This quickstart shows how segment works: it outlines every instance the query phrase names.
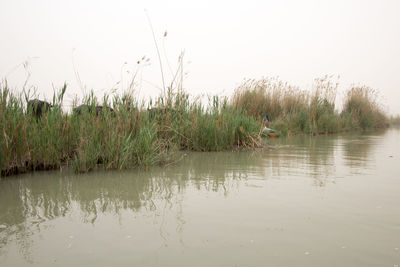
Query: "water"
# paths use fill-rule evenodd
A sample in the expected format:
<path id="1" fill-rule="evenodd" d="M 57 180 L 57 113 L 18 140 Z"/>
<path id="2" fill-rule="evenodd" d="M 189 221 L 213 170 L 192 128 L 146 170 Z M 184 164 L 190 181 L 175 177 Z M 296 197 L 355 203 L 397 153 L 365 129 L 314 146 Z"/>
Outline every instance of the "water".
<path id="1" fill-rule="evenodd" d="M 289 138 L 272 140 L 270 149 L 248 152 L 188 153 L 178 164 L 163 168 L 154 168 L 150 171 L 98 172 L 82 175 L 75 175 L 69 171 L 41 172 L 0 180 L 0 266 L 399 266 L 400 260 L 400 130 L 392 130 L 371 134 Z"/>

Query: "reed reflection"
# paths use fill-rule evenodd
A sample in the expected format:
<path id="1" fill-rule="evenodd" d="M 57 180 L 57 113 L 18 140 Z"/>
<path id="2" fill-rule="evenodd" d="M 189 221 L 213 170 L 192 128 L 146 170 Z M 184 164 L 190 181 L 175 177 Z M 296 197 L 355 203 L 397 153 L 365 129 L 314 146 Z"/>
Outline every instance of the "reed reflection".
<path id="1" fill-rule="evenodd" d="M 338 153 L 337 149 L 339 141 L 338 137 L 326 136 L 308 137 L 310 136 L 297 136 L 285 139 L 275 140 L 271 143 L 271 149 L 266 152 L 264 156 L 265 161 L 264 165 L 266 166 L 265 170 L 267 171 L 266 175 L 276 179 L 294 179 L 297 177 L 310 177 L 313 181 L 313 185 L 318 186 L 324 186 L 331 177 L 335 174 L 336 170 L 335 161 Z"/>
<path id="2" fill-rule="evenodd" d="M 375 135 L 368 134 L 358 135 L 348 135 L 344 136 L 342 144 L 343 148 L 343 158 L 346 165 L 351 168 L 352 173 L 358 173 L 362 172 L 363 168 L 367 168 L 371 165 L 373 165 L 371 155 L 377 146 L 379 142 L 381 142 L 382 138 L 386 131 L 380 131 L 373 134 Z"/>
<path id="3" fill-rule="evenodd" d="M 355 139 L 351 137 L 334 137 L 330 136 L 312 137 L 301 137 L 283 139 L 271 144 L 270 149 L 261 151 L 241 152 L 191 153 L 176 165 L 147 172 L 143 171 L 111 172 L 97 172 L 76 176 L 72 173 L 46 172 L 23 176 L 19 179 L 0 180 L 0 225 L 7 227 L 27 223 L 37 223 L 65 216 L 72 208 L 72 203 L 77 203 L 84 216 L 85 222 L 94 223 L 99 213 L 119 214 L 123 210 L 139 211 L 145 209 L 150 211 L 156 208 L 154 203 L 158 199 L 172 199 L 174 195 L 182 194 L 187 186 L 193 186 L 196 190 L 222 191 L 226 196 L 232 188 L 238 188 L 242 180 L 251 179 L 292 179 L 296 177 L 312 177 L 315 185 L 322 186 L 326 184 L 326 179 L 335 176 L 338 159 L 344 158 L 345 164 L 351 167 L 357 167 L 364 166 L 374 145 L 374 139 L 368 136 L 363 139 Z"/>
<path id="4" fill-rule="evenodd" d="M 144 210 L 155 212 L 160 201 L 166 201 L 168 207 L 172 207 L 173 200 L 181 195 L 189 184 L 200 190 L 208 190 L 217 191 L 222 189 L 226 195 L 230 188 L 234 186 L 234 180 L 242 178 L 244 173 L 253 168 L 258 163 L 253 161 L 251 156 L 243 157 L 236 153 L 221 153 L 200 153 L 191 155 L 175 166 L 160 169 L 149 172 L 140 171 L 120 172 L 97 172 L 76 176 L 70 173 L 48 172 L 40 172 L 15 179 L 0 180 L 0 246 L 4 247 L 13 236 L 18 240 L 26 240 L 34 233 L 40 231 L 42 224 L 60 217 L 64 217 L 78 207 L 82 221 L 86 223 L 95 223 L 100 213 L 107 213 L 118 217 L 122 211 L 127 210 L 137 212 Z M 229 167 L 230 163 L 235 168 Z"/>
<path id="5" fill-rule="evenodd" d="M 230 189 L 237 187 L 241 181 L 249 178 L 249 176 L 259 173 L 263 170 L 262 159 L 258 156 L 258 152 L 212 152 L 208 153 L 192 153 L 183 161 L 176 166 L 168 169 L 162 176 L 170 177 L 175 176 L 175 177 L 185 181 L 185 185 L 189 184 L 198 190 L 204 190 L 216 192 L 222 190 L 225 195 L 229 194 Z"/>

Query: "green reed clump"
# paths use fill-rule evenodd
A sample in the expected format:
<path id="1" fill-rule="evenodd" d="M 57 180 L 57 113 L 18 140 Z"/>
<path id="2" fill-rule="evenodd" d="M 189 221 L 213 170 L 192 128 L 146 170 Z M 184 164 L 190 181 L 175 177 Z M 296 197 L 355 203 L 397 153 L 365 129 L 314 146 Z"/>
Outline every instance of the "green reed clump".
<path id="1" fill-rule="evenodd" d="M 2 175 L 6 175 L 14 172 L 41 169 L 47 169 L 59 167 L 62 161 L 68 156 L 70 147 L 68 144 L 68 138 L 64 138 L 68 133 L 66 122 L 67 116 L 62 113 L 60 104 L 66 87 L 62 88 L 60 95 L 54 97 L 52 110 L 44 113 L 42 117 L 38 120 L 26 111 L 22 95 L 16 96 L 10 93 L 9 89 L 6 87 L 1 88 L 0 109 L 0 126 L 2 138 L 0 138 L 0 146 L 1 150 L 0 161 L 0 170 Z"/>
<path id="2" fill-rule="evenodd" d="M 260 125 L 255 119 L 229 106 L 226 98 L 221 100 L 216 96 L 210 99 L 207 109 L 200 101 L 189 101 L 189 96 L 183 92 L 179 92 L 176 94 L 169 94 L 166 100 L 159 100 L 157 106 L 151 109 L 148 113 L 155 113 L 148 116 L 155 119 L 157 132 L 160 139 L 169 141 L 180 149 L 184 149 L 198 151 L 215 151 L 247 146 L 253 147 L 259 145 L 259 136 L 258 136 Z"/>
<path id="3" fill-rule="evenodd" d="M 377 92 L 373 89 L 365 86 L 359 87 L 352 87 L 347 93 L 344 104 L 343 110 L 341 114 L 343 121 L 343 127 L 347 129 L 356 128 L 364 129 L 375 128 L 379 128 L 388 127 L 389 123 L 389 119 L 388 118 L 383 111 L 381 106 L 378 104 L 377 100 L 378 96 Z"/>
<path id="4" fill-rule="evenodd" d="M 187 137 L 185 146 L 189 149 L 194 150 L 206 151 L 223 150 L 237 146 L 253 146 L 258 145 L 258 134 L 260 126 L 254 118 L 250 117 L 228 105 L 226 99 L 222 100 L 222 104 L 219 103 L 219 99 L 216 96 L 213 100 L 213 106 L 206 110 L 206 112 L 201 112 L 202 108 L 198 106 L 191 111 L 187 123 L 186 131 L 183 131 Z"/>
<path id="5" fill-rule="evenodd" d="M 94 97 L 90 97 L 84 101 L 89 108 L 80 114 L 72 114 L 70 117 L 71 123 L 77 131 L 78 140 L 72 160 L 72 165 L 77 172 L 84 172 L 89 171 L 95 168 L 100 164 L 107 169 L 125 169 L 140 166 L 147 167 L 159 162 L 158 153 L 161 153 L 162 149 L 161 141 L 157 137 L 157 133 L 155 129 L 154 121 L 149 120 L 143 111 L 139 110 L 137 103 L 123 97 L 122 99 L 114 98 L 113 103 L 109 103 L 107 96 L 103 100 L 103 107 L 110 106 L 114 106 L 115 110 L 104 109 L 97 115 L 94 108 L 99 105 Z"/>
<path id="6" fill-rule="evenodd" d="M 1 89 L 0 100 L 0 127 L 1 131 L 0 146 L 1 150 L 0 157 L 0 168 L 3 174 L 3 169 L 13 169 L 19 166 L 25 166 L 25 158 L 28 156 L 27 151 L 27 145 L 26 128 L 28 120 L 27 121 L 22 104 L 17 97 L 9 93 L 9 90 L 6 86 Z"/>

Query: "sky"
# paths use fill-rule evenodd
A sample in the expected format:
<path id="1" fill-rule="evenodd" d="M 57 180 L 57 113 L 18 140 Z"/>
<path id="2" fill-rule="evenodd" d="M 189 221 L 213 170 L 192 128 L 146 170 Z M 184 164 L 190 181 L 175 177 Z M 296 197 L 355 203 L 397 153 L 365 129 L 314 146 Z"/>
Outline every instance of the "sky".
<path id="1" fill-rule="evenodd" d="M 339 76 L 338 100 L 342 99 L 346 90 L 352 85 L 366 85 L 379 91 L 381 102 L 390 114 L 400 114 L 400 15 L 400 0 L 304 0 L 190 1 L 174 0 L 170 1 L 76 0 L 0 0 L 0 76 L 15 92 L 21 92 L 23 87 L 34 89 L 39 98 L 51 98 L 54 88 L 59 89 L 65 81 L 68 85 L 65 102 L 72 106 L 72 99 L 93 90 L 98 96 L 108 93 L 123 93 L 133 73 L 138 72 L 136 94 L 144 98 L 159 94 L 162 86 L 159 61 L 148 17 L 151 21 L 161 55 L 165 79 L 170 82 L 172 74 L 178 67 L 178 57 L 184 50 L 184 87 L 190 95 L 208 94 L 231 95 L 236 87 L 245 79 L 260 79 L 264 77 L 276 77 L 310 91 L 314 79 L 328 75 Z M 146 64 L 136 64 L 144 56 L 150 59 Z M 165 30 L 168 36 L 163 37 Z"/>

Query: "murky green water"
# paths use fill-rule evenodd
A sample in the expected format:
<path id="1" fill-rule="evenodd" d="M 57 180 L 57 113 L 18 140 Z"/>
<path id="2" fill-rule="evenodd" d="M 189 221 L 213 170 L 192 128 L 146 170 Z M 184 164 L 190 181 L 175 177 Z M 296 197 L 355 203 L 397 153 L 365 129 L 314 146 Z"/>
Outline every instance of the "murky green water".
<path id="1" fill-rule="evenodd" d="M 390 130 L 379 134 L 306 137 L 274 140 L 270 149 L 254 152 L 189 153 L 178 165 L 148 171 L 100 172 L 77 176 L 69 172 L 41 172 L 0 181 L 0 266 L 257 266 L 400 266 L 400 130 Z"/>

